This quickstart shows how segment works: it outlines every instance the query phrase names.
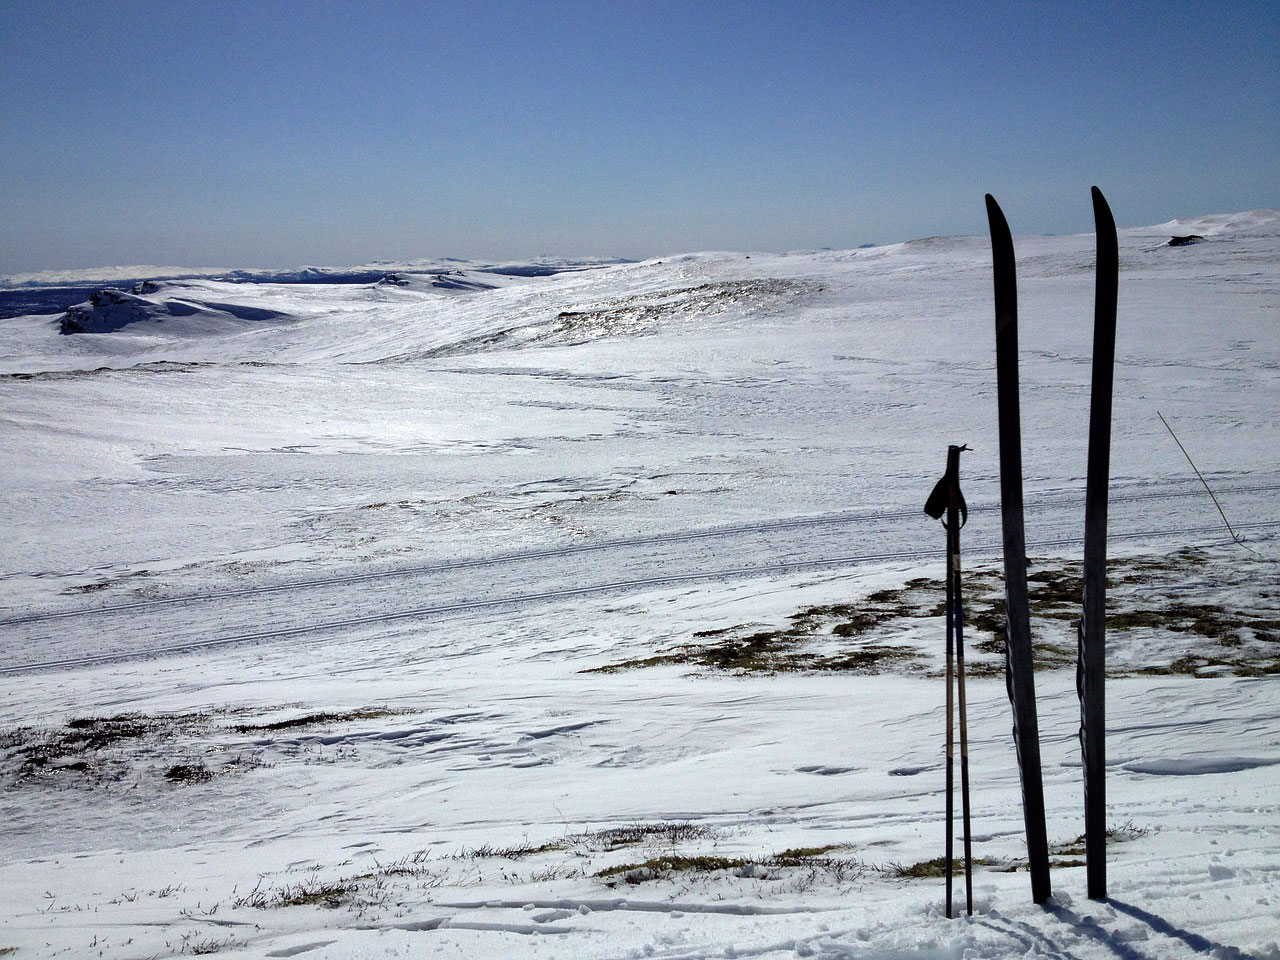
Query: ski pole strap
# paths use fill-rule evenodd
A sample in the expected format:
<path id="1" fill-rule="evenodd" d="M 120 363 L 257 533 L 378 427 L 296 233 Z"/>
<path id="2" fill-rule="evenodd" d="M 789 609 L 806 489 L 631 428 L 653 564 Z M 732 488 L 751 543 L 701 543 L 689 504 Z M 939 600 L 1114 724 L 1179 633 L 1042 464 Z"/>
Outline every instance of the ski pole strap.
<path id="1" fill-rule="evenodd" d="M 946 472 L 936 483 L 926 502 L 924 509 L 927 514 L 935 519 L 942 520 L 953 501 L 960 518 L 959 526 L 963 527 L 967 520 L 967 505 L 959 487 L 959 453 L 971 449 L 964 445 L 951 444 L 948 448 L 948 454 Z M 943 520 L 945 527 L 947 522 Z"/>

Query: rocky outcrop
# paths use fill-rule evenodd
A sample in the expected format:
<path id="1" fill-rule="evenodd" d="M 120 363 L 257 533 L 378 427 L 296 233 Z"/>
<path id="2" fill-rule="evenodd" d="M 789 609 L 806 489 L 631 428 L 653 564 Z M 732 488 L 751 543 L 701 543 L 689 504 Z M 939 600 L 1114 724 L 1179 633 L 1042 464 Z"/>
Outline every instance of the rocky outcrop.
<path id="1" fill-rule="evenodd" d="M 477 276 L 474 272 L 457 270 L 444 272 L 422 274 L 402 272 L 388 273 L 374 285 L 378 287 L 394 287 L 422 291 L 471 292 L 493 289 L 497 284 Z"/>
<path id="2" fill-rule="evenodd" d="M 63 334 L 112 332 L 130 324 L 145 320 L 156 319 L 157 305 L 143 297 L 114 288 L 105 288 L 94 293 L 88 301 L 69 308 L 60 320 L 59 332 Z"/>
<path id="3" fill-rule="evenodd" d="M 176 282 L 146 280 L 135 285 L 129 292 L 109 287 L 94 292 L 87 301 L 70 307 L 59 320 L 60 334 L 112 333 L 135 324 L 164 325 L 167 333 L 179 335 L 202 335 L 229 332 L 259 323 L 289 321 L 288 315 L 275 310 L 238 303 L 215 301 L 209 298 L 210 293 L 225 294 L 223 290 L 209 290 Z"/>

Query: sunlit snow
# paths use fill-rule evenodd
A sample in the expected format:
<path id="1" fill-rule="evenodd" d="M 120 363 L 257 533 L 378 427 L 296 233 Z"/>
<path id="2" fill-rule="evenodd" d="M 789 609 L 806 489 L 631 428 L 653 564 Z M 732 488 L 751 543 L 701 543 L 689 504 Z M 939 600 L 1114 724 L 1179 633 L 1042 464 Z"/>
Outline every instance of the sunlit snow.
<path id="1" fill-rule="evenodd" d="M 174 268 L 119 268 L 113 274 L 11 278 L 13 283 L 145 280 L 71 312 L 0 320 L 0 433 L 4 449 L 0 609 L 0 946 L 26 956 L 481 957 L 1280 957 L 1280 553 L 1280 212 L 1260 211 L 1122 230 L 1111 510 L 1113 604 L 1108 699 L 1111 903 L 1086 900 L 1071 594 L 1040 608 L 1032 627 L 1045 661 L 1037 679 L 1055 898 L 1047 910 L 1030 904 L 1009 708 L 990 621 L 999 598 L 999 516 L 990 248 L 986 237 L 934 238 L 870 249 L 772 254 L 704 253 L 632 263 L 531 264 L 528 270 L 446 262 L 366 265 L 391 277 L 358 283 L 293 283 Z M 1024 452 L 1032 599 L 1068 585 L 1081 547 L 1093 305 L 1093 236 L 1018 238 Z M 942 880 L 899 875 L 943 853 L 942 530 L 920 510 L 953 442 L 970 444 L 961 477 L 972 515 L 964 533 L 973 618 L 969 690 L 977 903 L 973 919 L 944 919 Z M 1156 413 L 1169 419 L 1249 547 L 1238 546 Z M 1206 242 L 1173 248 L 1168 237 L 1193 232 Z"/>

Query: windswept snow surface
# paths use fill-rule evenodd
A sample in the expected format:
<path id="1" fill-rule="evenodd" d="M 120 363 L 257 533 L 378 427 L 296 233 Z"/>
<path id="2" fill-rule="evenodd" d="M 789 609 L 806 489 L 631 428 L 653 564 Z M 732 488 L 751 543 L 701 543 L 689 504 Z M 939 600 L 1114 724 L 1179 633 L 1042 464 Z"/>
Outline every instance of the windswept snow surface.
<path id="1" fill-rule="evenodd" d="M 1113 621 L 1108 711 L 1111 902 L 1085 900 L 1073 626 L 1060 610 L 1035 621 L 1046 662 L 1037 677 L 1055 897 L 1044 910 L 1030 904 L 1009 708 L 985 621 L 998 592 L 999 515 L 989 248 L 986 238 L 935 238 L 873 249 L 780 255 L 707 253 L 551 274 L 459 271 L 456 283 L 279 284 L 195 278 L 147 282 L 96 332 L 61 333 L 58 315 L 0 322 L 0 429 L 5 449 L 0 581 L 0 947 L 24 956 L 151 957 L 203 952 L 250 957 L 865 957 L 1280 958 L 1280 618 L 1277 582 L 1280 482 L 1280 214 L 1263 211 L 1123 231 L 1112 475 Z M 1019 238 L 1024 455 L 1033 594 L 1047 594 L 1080 550 L 1092 327 L 1093 237 Z M 961 467 L 972 517 L 964 533 L 972 597 L 970 729 L 976 874 L 973 919 L 945 920 L 940 879 L 904 879 L 899 870 L 943 854 L 943 625 L 937 580 L 942 532 L 920 510 L 952 442 L 971 444 Z M 689 651 L 785 639 L 817 658 L 776 673 L 721 668 Z M 1215 508 L 1155 413 L 1172 423 L 1250 549 L 1231 544 Z M 1207 241 L 1169 249 L 1168 235 L 1190 231 Z M 856 612 L 898 608 L 861 624 Z"/>

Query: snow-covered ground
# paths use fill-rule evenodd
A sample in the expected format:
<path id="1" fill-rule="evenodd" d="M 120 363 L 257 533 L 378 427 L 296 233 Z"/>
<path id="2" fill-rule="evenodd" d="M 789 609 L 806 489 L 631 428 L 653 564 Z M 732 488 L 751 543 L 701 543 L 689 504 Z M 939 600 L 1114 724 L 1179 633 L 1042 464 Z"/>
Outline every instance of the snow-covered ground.
<path id="1" fill-rule="evenodd" d="M 1093 237 L 1019 238 L 1024 456 L 1054 901 L 1031 906 L 1008 705 L 998 666 L 999 529 L 990 253 L 986 238 L 936 238 L 856 251 L 691 255 L 557 273 L 388 265 L 390 280 L 350 285 L 155 279 L 79 312 L 71 334 L 58 315 L 0 321 L 0 434 L 4 442 L 0 595 L 0 947 L 24 956 L 587 957 L 1280 957 L 1280 463 L 1280 212 L 1263 211 L 1123 231 L 1113 459 L 1111 680 L 1109 686 L 1110 903 L 1085 900 L 1073 647 L 1092 334 Z M 920 511 L 953 441 L 972 445 L 961 466 L 972 518 L 965 531 L 971 608 L 969 696 L 976 870 L 974 918 L 946 921 L 941 879 L 913 877 L 943 853 L 941 530 Z M 1171 422 L 1250 548 L 1236 546 L 1156 412 Z M 1170 234 L 1206 236 L 1205 242 L 1173 249 Z"/>

